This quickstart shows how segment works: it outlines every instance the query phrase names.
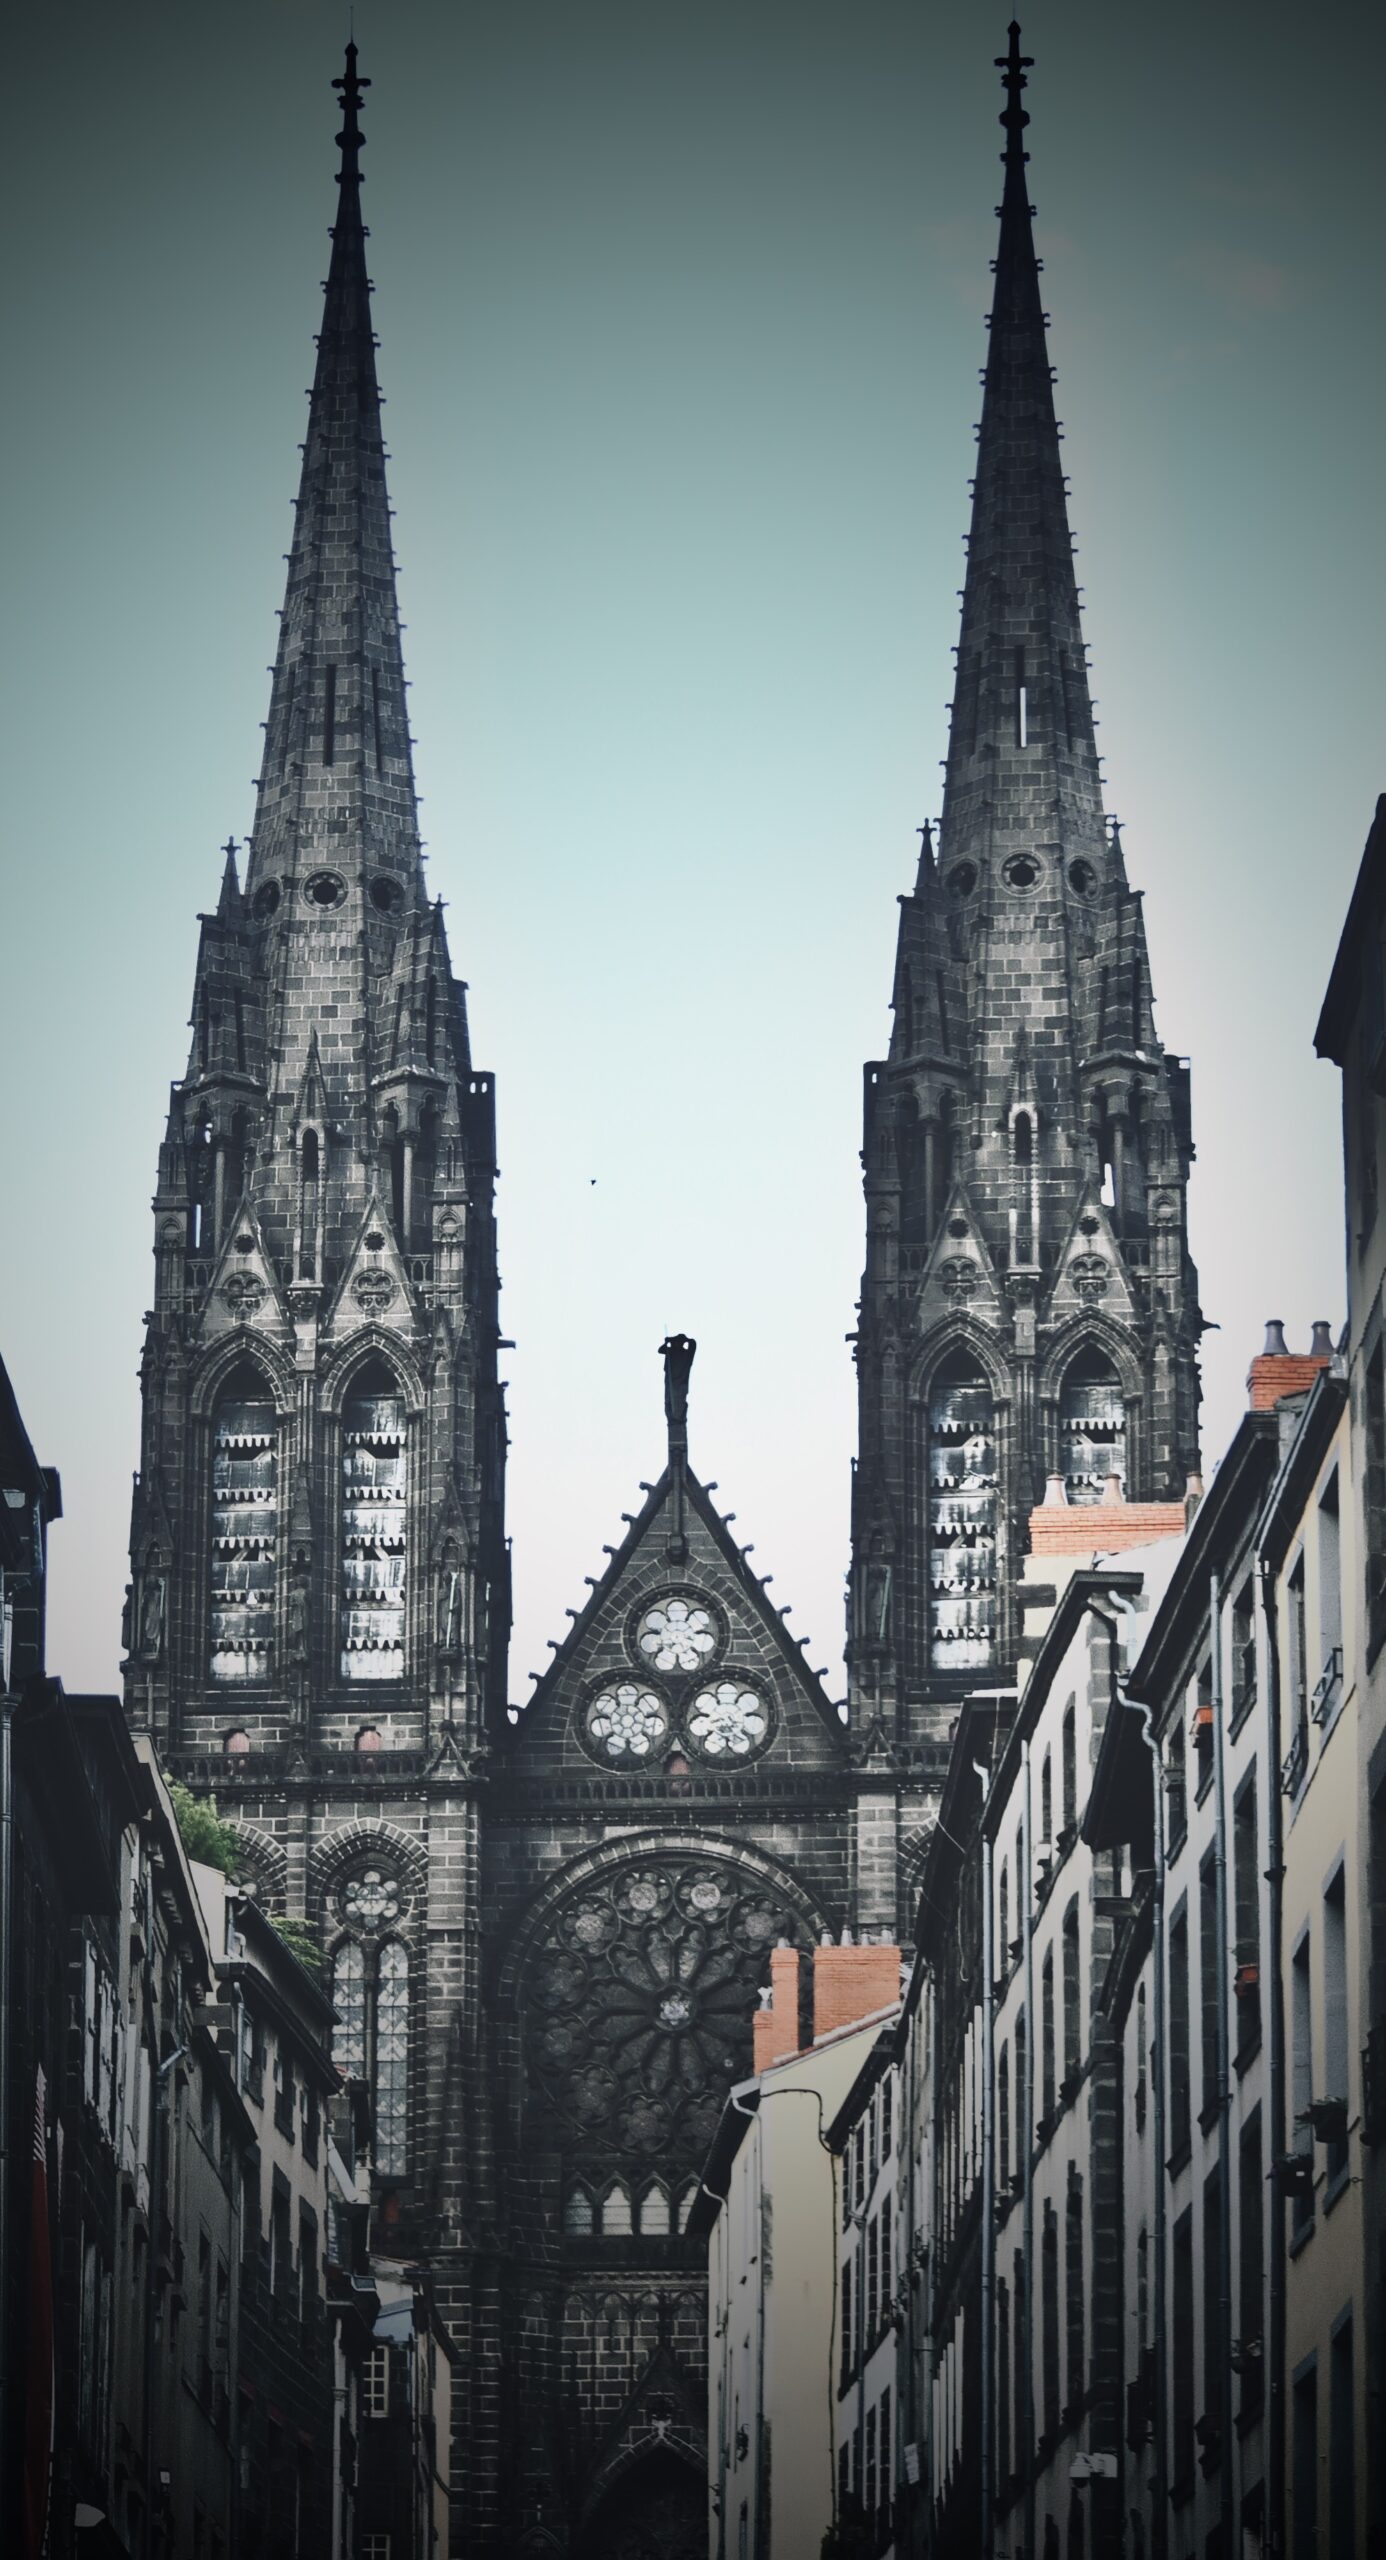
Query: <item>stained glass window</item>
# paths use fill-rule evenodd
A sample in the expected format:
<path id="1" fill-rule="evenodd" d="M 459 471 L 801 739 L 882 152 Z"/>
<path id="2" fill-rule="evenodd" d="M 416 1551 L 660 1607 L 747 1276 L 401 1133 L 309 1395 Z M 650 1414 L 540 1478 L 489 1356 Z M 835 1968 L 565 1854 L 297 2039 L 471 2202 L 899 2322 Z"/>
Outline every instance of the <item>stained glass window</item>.
<path id="1" fill-rule="evenodd" d="M 724 1681 L 698 1695 L 688 1721 L 689 1739 L 700 1752 L 714 1758 L 729 1759 L 745 1758 L 764 1741 L 769 1729 L 768 1709 L 756 1692 L 734 1681 Z"/>
<path id="2" fill-rule="evenodd" d="M 1103 1499 L 1108 1478 L 1115 1476 L 1124 1487 L 1126 1472 L 1126 1406 L 1114 1367 L 1100 1352 L 1082 1352 L 1065 1373 L 1060 1400 L 1059 1423 L 1059 1463 L 1070 1503 L 1096 1503 Z"/>
<path id="3" fill-rule="evenodd" d="M 362 1390 L 348 1399 L 343 1412 L 343 1458 L 341 1676 L 349 1680 L 394 1680 L 403 1676 L 406 1566 L 406 1428 L 403 1401 L 397 1394 Z"/>
<path id="4" fill-rule="evenodd" d="M 588 1707 L 585 1718 L 586 1735 L 603 1757 L 617 1764 L 647 1760 L 669 1733 L 669 1714 L 660 1700 L 650 1692 L 640 1690 L 634 1682 L 624 1682 L 600 1694 Z"/>
<path id="5" fill-rule="evenodd" d="M 332 1965 L 331 1997 L 337 2016 L 332 2045 L 333 2060 L 348 2077 L 363 2079 L 366 2074 L 366 2019 L 364 1954 L 360 1944 L 349 1940 L 337 1948 Z"/>
<path id="6" fill-rule="evenodd" d="M 402 2173 L 406 2165 L 409 1986 L 407 1953 L 398 1941 L 389 1941 L 381 1948 L 377 1964 L 375 2073 L 374 2078 L 375 2166 L 388 2176 Z"/>
<path id="7" fill-rule="evenodd" d="M 637 1631 L 638 1651 L 659 1671 L 699 1669 L 717 1648 L 718 1630 L 710 1611 L 693 1601 L 672 1595 L 642 1614 Z"/>
<path id="8" fill-rule="evenodd" d="M 218 1681 L 268 1678 L 272 1656 L 278 1511 L 276 1414 L 271 1399 L 233 1392 L 217 1406 L 213 1430 L 210 1581 L 210 1673 Z"/>
<path id="9" fill-rule="evenodd" d="M 950 1359 L 934 1378 L 929 1398 L 927 1425 L 927 1486 L 930 1653 L 934 1668 L 941 1670 L 984 1668 L 993 1661 L 996 1633 L 998 1466 L 993 1399 L 985 1377 L 966 1353 Z"/>

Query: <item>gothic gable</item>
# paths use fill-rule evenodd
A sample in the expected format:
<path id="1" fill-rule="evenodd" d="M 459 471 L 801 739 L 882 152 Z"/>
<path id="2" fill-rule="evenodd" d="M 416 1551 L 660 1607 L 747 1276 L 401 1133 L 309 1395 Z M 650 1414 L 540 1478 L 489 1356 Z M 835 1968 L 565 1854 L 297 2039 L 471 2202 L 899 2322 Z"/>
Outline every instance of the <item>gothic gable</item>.
<path id="1" fill-rule="evenodd" d="M 646 1778 L 668 1771 L 727 1778 L 767 1761 L 806 1770 L 841 1768 L 847 1758 L 844 1729 L 786 1625 L 699 1481 L 676 1462 L 654 1488 L 519 1719 L 517 1743 L 528 1776 L 545 1766 L 554 1774 Z"/>
<path id="2" fill-rule="evenodd" d="M 327 1342 L 335 1347 L 369 1324 L 412 1338 L 415 1328 L 412 1288 L 391 1223 L 381 1204 L 378 1188 L 374 1184 L 352 1248 L 348 1255 L 324 1330 Z"/>
<path id="3" fill-rule="evenodd" d="M 292 1329 L 272 1261 L 266 1249 L 258 1219 L 246 1193 L 228 1227 L 199 1320 L 198 1339 L 204 1346 L 218 1341 L 226 1334 L 240 1330 L 282 1343 L 292 1337 Z"/>
<path id="4" fill-rule="evenodd" d="M 964 1315 L 995 1328 L 1003 1316 L 1002 1295 L 988 1248 L 961 1180 L 954 1182 L 921 1282 L 914 1312 L 918 1334 L 929 1334 L 942 1324 Z"/>
<path id="5" fill-rule="evenodd" d="M 1135 1327 L 1140 1320 L 1128 1278 L 1124 1258 L 1106 1210 L 1093 1185 L 1087 1185 L 1080 1199 L 1063 1250 L 1045 1314 L 1049 1327 L 1064 1326 L 1079 1318 L 1099 1316 L 1124 1328 Z"/>

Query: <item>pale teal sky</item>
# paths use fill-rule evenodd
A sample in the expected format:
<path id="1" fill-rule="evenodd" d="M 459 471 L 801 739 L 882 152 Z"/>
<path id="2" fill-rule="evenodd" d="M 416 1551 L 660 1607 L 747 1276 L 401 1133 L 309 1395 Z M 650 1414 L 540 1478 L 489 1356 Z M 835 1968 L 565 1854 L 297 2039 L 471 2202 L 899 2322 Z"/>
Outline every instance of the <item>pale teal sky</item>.
<path id="1" fill-rule="evenodd" d="M 359 0 L 372 250 L 424 825 L 481 1063 L 498 1072 L 517 1589 L 516 1700 L 663 1454 L 658 1342 L 670 1326 L 697 1334 L 691 1445 L 838 1691 L 853 1390 L 848 1347 L 861 1258 L 859 1069 L 885 1045 L 896 905 L 938 795 L 1000 175 L 996 72 L 1007 12 L 963 0 L 703 0 L 700 6 Z M 183 1069 L 198 909 L 214 903 L 224 838 L 248 831 L 332 200 L 340 5 L 47 0 L 6 41 L 5 787 L 1 1344 L 41 1456 L 62 1469 L 68 1517 L 55 1542 L 54 1664 L 72 1687 L 114 1682 L 155 1163 L 169 1080 Z M 1382 736 L 1383 34 L 1380 10 L 1042 0 L 1028 11 L 1032 171 L 1109 792 L 1146 905 L 1161 1036 L 1191 1057 L 1198 1156 L 1191 1222 L 1208 1315 L 1206 1450 L 1225 1446 L 1267 1314 L 1297 1342 L 1344 1306 L 1336 1076 L 1312 1060 L 1312 1027 L 1386 758 Z"/>

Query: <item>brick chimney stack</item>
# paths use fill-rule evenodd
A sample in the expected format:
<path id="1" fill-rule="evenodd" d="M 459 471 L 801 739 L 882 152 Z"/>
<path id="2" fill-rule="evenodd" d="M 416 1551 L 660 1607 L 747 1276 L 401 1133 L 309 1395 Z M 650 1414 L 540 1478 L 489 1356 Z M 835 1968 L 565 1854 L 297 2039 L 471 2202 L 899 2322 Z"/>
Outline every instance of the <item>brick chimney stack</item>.
<path id="1" fill-rule="evenodd" d="M 900 1996 L 901 1951 L 897 1943 L 822 1944 L 806 1959 L 786 1944 L 772 1950 L 770 1992 L 753 2020 L 754 2067 L 757 2074 L 800 2051 L 800 1961 L 811 1965 L 812 2031 L 814 2043 L 896 2005 Z"/>
<path id="2" fill-rule="evenodd" d="M 1264 1349 L 1252 1362 L 1246 1379 L 1250 1411 L 1271 1411 L 1285 1398 L 1309 1392 L 1321 1370 L 1328 1366 L 1333 1356 L 1331 1329 L 1326 1319 L 1314 1322 L 1310 1351 L 1293 1354 L 1286 1344 L 1283 1321 L 1276 1319 L 1267 1321 Z"/>

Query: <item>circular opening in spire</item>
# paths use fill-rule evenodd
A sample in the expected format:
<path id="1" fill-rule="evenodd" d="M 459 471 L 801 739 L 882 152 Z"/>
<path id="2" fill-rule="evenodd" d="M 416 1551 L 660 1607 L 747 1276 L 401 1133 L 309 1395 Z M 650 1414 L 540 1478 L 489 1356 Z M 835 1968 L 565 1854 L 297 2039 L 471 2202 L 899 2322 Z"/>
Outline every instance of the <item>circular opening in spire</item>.
<path id="1" fill-rule="evenodd" d="M 252 904 L 253 915 L 258 920 L 266 920 L 274 914 L 280 903 L 281 892 L 278 883 L 268 880 L 257 889 Z"/>
<path id="2" fill-rule="evenodd" d="M 952 867 L 947 876 L 946 885 L 949 895 L 957 900 L 971 895 L 977 884 L 978 876 L 977 866 L 969 861 L 961 861 Z"/>
<path id="3" fill-rule="evenodd" d="M 370 899 L 377 911 L 385 915 L 396 915 L 403 911 L 404 893 L 401 883 L 394 879 L 382 875 L 375 878 L 370 885 Z"/>
<path id="4" fill-rule="evenodd" d="M 347 893 L 346 882 L 336 872 L 324 871 L 311 874 L 304 884 L 303 893 L 306 901 L 319 909 L 328 910 L 340 907 L 345 901 Z"/>
<path id="5" fill-rule="evenodd" d="M 1068 875 L 1070 885 L 1076 894 L 1085 898 L 1091 897 L 1097 885 L 1097 874 L 1093 864 L 1082 858 L 1074 860 L 1069 866 Z"/>
<path id="6" fill-rule="evenodd" d="M 1003 876 L 1008 885 L 1017 890 L 1028 891 L 1035 887 L 1040 877 L 1040 864 L 1033 855 L 1023 854 L 1014 857 L 1005 864 Z"/>

